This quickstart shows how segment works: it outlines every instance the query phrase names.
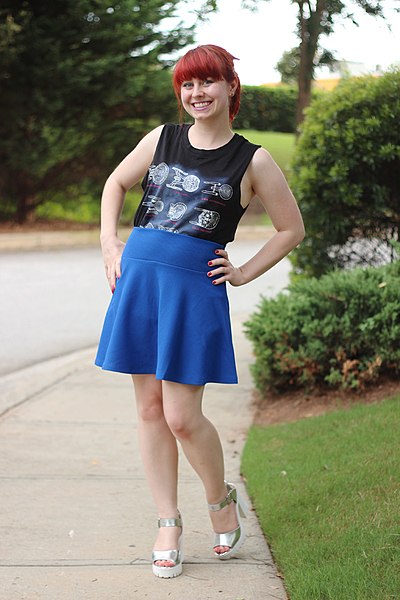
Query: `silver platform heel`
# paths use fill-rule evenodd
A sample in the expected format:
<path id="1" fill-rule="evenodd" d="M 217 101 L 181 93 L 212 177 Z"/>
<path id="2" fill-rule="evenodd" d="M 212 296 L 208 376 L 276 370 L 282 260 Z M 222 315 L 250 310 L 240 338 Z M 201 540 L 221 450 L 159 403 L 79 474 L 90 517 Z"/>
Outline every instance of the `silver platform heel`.
<path id="1" fill-rule="evenodd" d="M 208 504 L 209 511 L 218 511 L 229 505 L 233 501 L 235 504 L 236 514 L 238 522 L 238 527 L 231 531 L 224 533 L 215 533 L 214 544 L 214 548 L 218 546 L 226 546 L 230 548 L 226 552 L 220 553 L 214 552 L 214 555 L 221 560 L 229 559 L 236 554 L 242 545 L 245 539 L 245 534 L 241 518 L 245 518 L 248 509 L 246 504 L 238 494 L 235 486 L 231 483 L 225 482 L 227 489 L 227 494 L 225 498 L 222 502 L 215 504 Z"/>
<path id="2" fill-rule="evenodd" d="M 179 576 L 182 572 L 183 555 L 182 540 L 183 526 L 181 516 L 178 510 L 178 518 L 164 518 L 158 519 L 158 527 L 181 527 L 182 531 L 178 543 L 178 549 L 170 550 L 154 550 L 152 553 L 152 569 L 155 576 L 162 578 L 171 578 Z M 154 563 L 158 561 L 169 561 L 175 564 L 172 566 L 159 566 Z"/>

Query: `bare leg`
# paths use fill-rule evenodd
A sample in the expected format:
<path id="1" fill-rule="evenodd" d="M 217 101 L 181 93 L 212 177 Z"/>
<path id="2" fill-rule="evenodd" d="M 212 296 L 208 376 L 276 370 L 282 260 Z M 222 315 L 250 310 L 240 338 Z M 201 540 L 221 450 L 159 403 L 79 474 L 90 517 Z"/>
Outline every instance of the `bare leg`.
<path id="1" fill-rule="evenodd" d="M 203 386 L 184 385 L 166 381 L 162 381 L 164 415 L 170 429 L 174 435 L 180 442 L 184 452 L 191 465 L 201 479 L 205 488 L 207 502 L 214 504 L 223 500 L 228 492 L 224 483 L 224 466 L 222 446 L 217 431 L 211 422 L 203 415 L 202 408 Z M 221 533 L 233 530 L 238 526 L 234 505 L 231 504 L 219 511 L 210 513 L 211 520 L 215 531 Z M 227 547 L 217 547 L 216 552 L 225 552 Z"/>
<path id="2" fill-rule="evenodd" d="M 140 449 L 145 472 L 154 501 L 158 510 L 158 518 L 177 518 L 177 486 L 178 454 L 176 440 L 165 420 L 163 409 L 162 390 L 161 381 L 156 380 L 154 375 L 133 375 L 132 378 L 134 383 L 138 418 L 138 433 Z M 158 529 L 158 535 L 153 549 L 162 550 L 176 549 L 181 529 L 173 527 L 163 527 Z M 168 561 L 156 561 L 161 566 L 171 566 Z"/>

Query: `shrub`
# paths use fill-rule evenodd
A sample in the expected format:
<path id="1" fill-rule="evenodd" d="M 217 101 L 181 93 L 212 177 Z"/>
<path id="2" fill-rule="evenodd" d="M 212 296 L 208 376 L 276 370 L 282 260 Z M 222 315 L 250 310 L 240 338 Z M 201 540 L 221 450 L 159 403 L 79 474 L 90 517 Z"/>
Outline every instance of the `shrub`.
<path id="1" fill-rule="evenodd" d="M 344 271 L 337 270 L 319 278 L 303 279 L 291 285 L 286 293 L 282 293 L 274 299 L 263 298 L 258 309 L 245 324 L 246 334 L 253 343 L 256 362 L 251 366 L 257 389 L 262 393 L 269 389 L 326 387 L 359 388 L 383 375 L 392 376 L 400 372 L 400 287 L 398 282 L 400 274 L 400 261 L 379 267 L 358 268 Z"/>
<path id="2" fill-rule="evenodd" d="M 272 88 L 260 86 L 243 86 L 240 110 L 234 121 L 234 125 L 235 129 L 255 129 L 259 131 L 272 131 L 287 132 L 291 133 L 295 132 L 295 123 L 297 92 L 296 88 L 287 86 Z"/>
<path id="3" fill-rule="evenodd" d="M 372 264 L 376 265 L 393 260 L 394 254 L 388 243 L 390 239 L 398 239 L 400 214 L 400 71 L 392 71 L 379 78 L 368 76 L 345 81 L 329 94 L 316 97 L 307 111 L 306 117 L 293 159 L 290 184 L 301 208 L 308 236 L 292 256 L 296 272 L 318 276 L 337 267 Z"/>

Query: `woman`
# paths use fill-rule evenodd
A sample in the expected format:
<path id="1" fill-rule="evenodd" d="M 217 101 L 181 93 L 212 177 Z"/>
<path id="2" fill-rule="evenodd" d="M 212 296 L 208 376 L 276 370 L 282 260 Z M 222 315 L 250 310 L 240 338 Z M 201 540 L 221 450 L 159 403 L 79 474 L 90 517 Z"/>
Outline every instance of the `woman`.
<path id="1" fill-rule="evenodd" d="M 233 56 L 219 46 L 205 45 L 189 51 L 178 62 L 174 70 L 173 83 L 179 105 L 194 119 L 191 125 L 166 125 L 158 127 L 145 136 L 108 178 L 102 196 L 101 241 L 107 278 L 113 295 L 105 321 L 95 364 L 105 369 L 132 374 L 137 404 L 139 439 L 144 467 L 159 516 L 159 528 L 154 547 L 152 568 L 155 575 L 166 578 L 177 576 L 182 572 L 182 521 L 177 506 L 177 440 L 203 484 L 215 535 L 214 556 L 226 560 L 237 552 L 244 538 L 242 519 L 244 508 L 234 485 L 225 482 L 223 454 L 218 433 L 202 412 L 203 386 L 208 382 L 236 383 L 237 379 L 231 335 L 226 285 L 241 286 L 263 274 L 299 244 L 304 235 L 302 219 L 296 203 L 281 172 L 267 151 L 232 132 L 231 125 L 240 105 L 240 81 L 234 69 Z M 277 231 L 255 256 L 238 268 L 231 264 L 225 246 L 234 236 L 239 221 L 254 195 L 259 196 Z M 134 228 L 126 246 L 118 239 L 117 229 L 126 191 L 142 179 L 144 194 L 135 216 Z"/>

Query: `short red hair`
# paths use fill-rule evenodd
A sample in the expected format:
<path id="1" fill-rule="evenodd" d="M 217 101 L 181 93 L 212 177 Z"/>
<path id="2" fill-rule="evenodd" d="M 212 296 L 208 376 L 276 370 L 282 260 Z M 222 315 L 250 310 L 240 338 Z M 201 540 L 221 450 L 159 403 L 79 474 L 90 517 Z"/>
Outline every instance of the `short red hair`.
<path id="1" fill-rule="evenodd" d="M 179 107 L 181 110 L 181 86 L 183 82 L 193 78 L 200 79 L 205 79 L 211 77 L 217 80 L 225 80 L 230 84 L 235 82 L 237 85 L 234 95 L 230 98 L 229 115 L 230 121 L 233 121 L 239 110 L 241 90 L 239 78 L 235 70 L 233 61 L 238 59 L 224 49 L 218 46 L 209 44 L 200 46 L 187 52 L 184 56 L 179 59 L 174 69 L 173 76 L 173 87 L 178 100 Z"/>

